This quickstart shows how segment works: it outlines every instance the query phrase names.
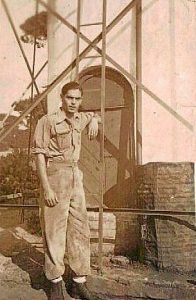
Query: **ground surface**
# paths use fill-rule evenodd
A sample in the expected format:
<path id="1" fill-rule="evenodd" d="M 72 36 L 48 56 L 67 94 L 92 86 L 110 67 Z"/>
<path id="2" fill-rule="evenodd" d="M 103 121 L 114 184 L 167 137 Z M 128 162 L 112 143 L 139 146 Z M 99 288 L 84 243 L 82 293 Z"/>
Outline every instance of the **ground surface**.
<path id="1" fill-rule="evenodd" d="M 44 280 L 42 273 L 43 257 L 43 251 L 40 237 L 30 234 L 24 225 L 19 225 L 20 215 L 18 211 L 14 210 L 0 210 L 0 300 L 43 300 L 47 299 L 48 287 Z M 160 299 L 189 300 L 196 299 L 196 287 L 193 283 L 188 283 L 186 279 L 192 279 L 194 284 L 195 278 L 190 278 L 183 276 L 162 272 L 157 272 L 145 266 L 134 263 L 128 265 L 126 261 L 118 259 L 111 264 L 108 259 L 105 259 L 105 265 L 102 276 L 97 275 L 96 266 L 92 266 L 92 275 L 89 279 L 88 283 L 91 290 L 96 297 L 96 299 L 103 300 L 116 299 L 114 300 L 143 299 Z"/>

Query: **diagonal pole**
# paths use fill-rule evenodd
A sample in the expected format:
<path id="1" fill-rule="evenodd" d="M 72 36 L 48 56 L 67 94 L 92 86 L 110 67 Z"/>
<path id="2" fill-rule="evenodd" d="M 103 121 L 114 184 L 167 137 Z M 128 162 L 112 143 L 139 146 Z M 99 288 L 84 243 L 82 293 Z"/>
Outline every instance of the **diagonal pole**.
<path id="1" fill-rule="evenodd" d="M 29 178 L 30 174 L 30 170 L 29 166 L 30 160 L 30 150 L 31 146 L 32 128 L 32 112 L 30 115 L 30 122 L 29 131 L 28 144 L 27 161 L 27 168 L 26 179 Z M 33 54 L 32 71 L 32 77 L 35 78 L 35 71 L 36 53 L 36 29 L 34 24 L 34 37 Z M 33 102 L 34 92 L 34 85 L 32 82 L 31 87 L 31 102 Z M 37 22 L 38 8 L 38 1 L 36 0 L 35 9 L 35 14 L 36 20 Z M 25 213 L 25 209 L 22 209 L 21 214 L 21 219 L 22 223 L 24 223 Z M 26 197 L 27 196 L 23 195 L 22 200 L 23 200 L 23 204 L 25 204 Z M 28 181 L 25 181 L 24 190 L 26 189 L 26 182 Z"/>
<path id="2" fill-rule="evenodd" d="M 23 93 L 22 92 L 22 96 L 25 95 L 25 94 L 30 87 L 31 87 L 34 82 L 39 76 L 43 70 L 47 65 L 48 63 L 48 59 L 42 66 L 39 70 L 35 75 L 33 79 L 34 80 L 30 82 Z"/>
<path id="3" fill-rule="evenodd" d="M 105 184 L 105 172 L 106 174 L 105 165 L 105 117 L 106 85 L 106 24 L 107 18 L 106 20 L 107 12 L 107 0 L 101 0 L 103 1 L 102 8 L 102 58 L 101 79 L 101 117 L 102 123 L 101 121 L 100 138 L 100 159 L 101 169 L 100 176 L 101 182 L 100 191 L 101 197 L 99 205 L 99 247 L 98 245 L 99 252 L 98 263 L 99 269 L 99 273 L 102 274 L 103 260 L 103 208 L 104 204 Z"/>
<path id="4" fill-rule="evenodd" d="M 81 0 L 77 0 L 77 30 L 76 47 L 76 60 L 77 58 L 76 65 L 76 80 L 78 80 L 79 72 L 79 59 L 78 61 L 80 50 L 80 30 L 81 14 Z"/>
<path id="5" fill-rule="evenodd" d="M 7 114 L 1 122 L 3 125 L 7 119 L 14 110 L 16 105 L 23 97 L 26 93 L 31 86 L 32 88 L 33 82 L 34 81 L 30 81 L 30 82 L 23 93 L 22 94 L 19 98 L 19 100 L 15 101 L 11 104 L 11 108 Z M 34 80 L 36 80 L 39 75 L 40 75 L 42 71 L 48 63 L 48 61 L 46 61 L 36 74 L 34 77 Z M 43 104 L 42 107 L 44 112 L 45 112 L 45 108 Z"/>
<path id="6" fill-rule="evenodd" d="M 3 131 L 0 135 L 0 143 L 21 121 L 45 98 L 72 70 L 76 65 L 76 59 L 74 59 L 65 70 L 60 73 L 57 77 L 47 88 L 43 93 L 39 95 L 37 99 L 25 110 L 17 120 L 13 122 L 13 123 L 8 129 Z M 102 38 L 102 31 L 93 41 L 89 43 L 89 44 L 82 52 L 79 56 L 79 61 L 81 61 L 91 50 L 97 43 L 99 43 Z M 121 12 L 106 28 L 106 33 L 108 33 L 113 27 L 115 25 L 121 20 L 126 13 L 126 7 L 125 9 L 121 11 Z M 38 0 L 38 2 L 46 7 L 44 2 Z M 137 3 L 135 2 L 139 0 L 133 0 L 130 4 Z M 74 32 L 77 32 L 76 28 Z"/>
<path id="7" fill-rule="evenodd" d="M 139 0 L 132 0 L 120 13 L 116 16 L 106 28 L 106 34 L 113 29 L 114 26 L 118 24 L 125 15 L 135 6 L 138 1 Z M 39 3 L 52 14 L 58 19 L 71 30 L 75 33 L 77 34 L 77 29 L 72 25 L 65 19 L 42 0 L 38 0 Z M 88 43 L 88 44 L 92 42 L 86 36 L 80 32 L 79 33 L 80 37 L 86 42 Z M 97 37 L 98 41 L 97 44 L 102 38 L 102 32 L 100 32 L 100 33 Z M 94 48 L 95 44 L 93 47 Z"/>
<path id="8" fill-rule="evenodd" d="M 193 132 L 194 129 L 192 124 L 191 124 L 184 118 L 179 114 L 170 106 L 163 100 L 154 93 L 144 85 L 132 75 L 113 59 L 108 55 L 106 53 L 106 59 L 118 70 L 135 84 L 137 85 L 138 89 L 142 90 L 147 94 L 155 101 L 171 114 L 180 122 L 191 131 Z M 130 9 L 134 7 L 138 0 L 135 0 L 125 7 L 125 9 L 108 25 L 106 29 L 106 33 L 108 33 L 126 14 Z M 41 0 L 38 0 L 42 6 L 43 6 L 49 11 L 55 15 L 59 20 L 71 30 L 75 33 L 77 33 L 77 29 L 73 26 L 66 20 L 56 12 L 54 11 Z M 86 43 L 90 44 L 91 42 L 85 35 L 80 32 L 80 36 Z M 100 54 L 102 53 L 101 49 L 95 45 L 91 46 Z"/>
<path id="9" fill-rule="evenodd" d="M 57 85 L 58 85 L 65 76 L 69 74 L 69 73 L 76 65 L 76 59 L 70 63 L 70 64 L 50 85 L 42 94 L 40 94 L 34 103 L 28 107 L 16 121 L 14 121 L 12 125 L 0 135 L 0 142 L 27 116 Z M 117 63 L 110 57 L 106 54 L 106 59 L 112 63 L 122 74 L 126 76 L 136 84 L 156 101 L 161 105 L 167 110 L 170 112 L 190 130 L 193 131 L 193 125 L 191 124 L 176 112 L 161 99 L 152 92 L 142 84 L 141 84 L 127 71 Z M 98 48 L 100 52 L 102 50 L 95 45 L 100 41 L 102 37 L 102 33 L 101 32 L 91 43 L 89 40 L 89 46 L 85 48 L 81 54 L 79 56 L 79 60 L 83 59 L 87 53 L 91 52 L 91 48 Z M 125 14 L 126 13 L 122 11 L 107 27 L 106 30 L 107 34 L 109 32 L 108 27 L 110 30 L 112 29 L 111 24 L 118 24 L 115 22 L 122 20 L 118 17 L 122 12 L 122 18 Z M 47 6 L 40 0 L 38 0 L 39 2 L 47 8 Z M 74 29 L 74 27 L 69 24 L 74 30 L 73 30 L 76 34 L 76 29 Z M 136 3 L 137 0 L 133 2 Z M 62 18 L 61 16 L 62 20 L 65 20 Z M 81 32 L 80 35 L 81 37 Z"/>
<path id="10" fill-rule="evenodd" d="M 2 1 L 2 3 L 3 7 L 8 19 L 13 31 L 18 44 L 20 49 L 25 62 L 29 72 L 32 80 L 32 85 L 33 83 L 35 87 L 38 94 L 40 93 L 37 85 L 35 81 L 35 78 L 33 76 L 33 72 L 32 74 L 31 68 L 25 53 L 21 43 L 18 35 L 13 21 L 7 6 L 5 1 L 3 0 Z"/>

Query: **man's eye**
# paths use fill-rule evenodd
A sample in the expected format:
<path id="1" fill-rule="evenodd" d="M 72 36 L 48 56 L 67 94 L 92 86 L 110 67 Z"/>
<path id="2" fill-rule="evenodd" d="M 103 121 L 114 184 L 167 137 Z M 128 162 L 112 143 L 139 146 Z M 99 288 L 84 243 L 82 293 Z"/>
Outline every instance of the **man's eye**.
<path id="1" fill-rule="evenodd" d="M 71 100 L 76 99 L 74 100 L 78 101 L 82 99 L 79 97 L 76 98 L 76 97 L 67 96 L 67 99 Z"/>

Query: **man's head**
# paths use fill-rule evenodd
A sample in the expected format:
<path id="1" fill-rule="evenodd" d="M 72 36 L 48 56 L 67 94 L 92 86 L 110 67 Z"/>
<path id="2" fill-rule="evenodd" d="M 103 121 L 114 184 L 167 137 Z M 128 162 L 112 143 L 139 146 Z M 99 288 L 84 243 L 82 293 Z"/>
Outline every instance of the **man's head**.
<path id="1" fill-rule="evenodd" d="M 72 114 L 73 114 L 79 111 L 78 110 L 82 102 L 83 91 L 79 83 L 73 81 L 68 83 L 63 86 L 61 92 L 62 104 L 63 108 L 67 113 Z"/>

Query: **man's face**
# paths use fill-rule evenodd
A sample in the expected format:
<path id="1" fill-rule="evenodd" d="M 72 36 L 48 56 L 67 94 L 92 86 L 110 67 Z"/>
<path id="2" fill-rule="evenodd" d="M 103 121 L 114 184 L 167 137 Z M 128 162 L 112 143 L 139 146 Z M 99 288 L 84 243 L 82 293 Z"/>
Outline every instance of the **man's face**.
<path id="1" fill-rule="evenodd" d="M 67 113 L 73 114 L 77 112 L 82 102 L 82 98 L 81 91 L 78 89 L 72 89 L 68 91 L 66 95 L 62 97 L 63 108 L 64 108 Z"/>

